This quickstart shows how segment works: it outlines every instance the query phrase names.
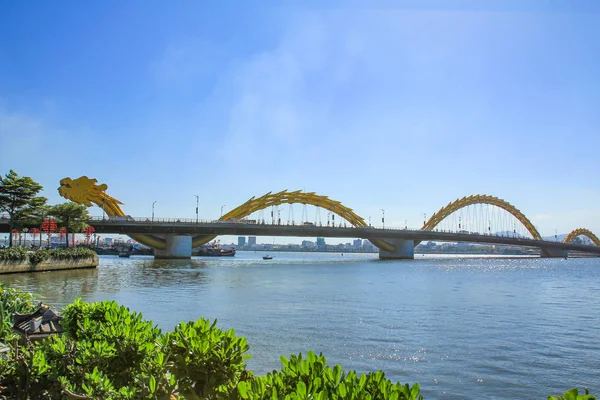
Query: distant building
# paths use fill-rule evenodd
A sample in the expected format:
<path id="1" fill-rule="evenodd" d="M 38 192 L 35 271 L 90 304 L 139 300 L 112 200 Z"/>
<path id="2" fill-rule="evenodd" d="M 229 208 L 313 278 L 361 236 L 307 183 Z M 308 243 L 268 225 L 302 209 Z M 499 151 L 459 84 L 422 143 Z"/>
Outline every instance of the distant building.
<path id="1" fill-rule="evenodd" d="M 324 246 L 326 245 L 325 240 L 323 237 L 318 237 L 316 240 L 316 244 L 319 248 L 319 246 Z"/>
<path id="2" fill-rule="evenodd" d="M 256 236 L 249 236 L 248 239 L 248 245 L 251 246 L 255 246 L 256 244 Z"/>
<path id="3" fill-rule="evenodd" d="M 361 239 L 357 239 L 353 241 L 353 243 L 352 247 L 357 248 L 361 248 L 362 246 L 362 241 Z"/>
<path id="4" fill-rule="evenodd" d="M 303 241 L 302 242 L 302 248 L 306 248 L 311 249 L 315 247 L 315 243 L 311 241 L 305 240 Z"/>
<path id="5" fill-rule="evenodd" d="M 240 236 L 242 237 L 238 237 L 238 246 L 245 246 L 246 242 L 246 237 L 244 236 Z"/>

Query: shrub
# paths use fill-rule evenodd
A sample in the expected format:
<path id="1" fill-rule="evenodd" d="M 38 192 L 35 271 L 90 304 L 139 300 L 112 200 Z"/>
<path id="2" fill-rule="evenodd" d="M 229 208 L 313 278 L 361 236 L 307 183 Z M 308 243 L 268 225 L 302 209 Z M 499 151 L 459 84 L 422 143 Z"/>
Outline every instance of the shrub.
<path id="1" fill-rule="evenodd" d="M 588 389 L 584 389 L 584 395 L 579 394 L 578 390 L 579 389 L 575 388 L 565 392 L 564 397 L 560 395 L 557 398 L 553 396 L 549 396 L 547 400 L 596 400 L 596 396 L 590 395 Z"/>
<path id="2" fill-rule="evenodd" d="M 234 330 L 222 331 L 216 327 L 216 319 L 213 323 L 201 318 L 195 322 L 183 323 L 179 324 L 172 333 L 167 334 L 165 351 L 172 363 L 170 370 L 175 377 L 180 391 L 187 398 L 201 398 L 205 399 L 220 398 L 234 391 L 240 379 L 245 379 L 249 376 L 246 370 L 245 360 L 251 357 L 245 353 L 249 348 L 245 338 L 235 336 Z"/>
<path id="3" fill-rule="evenodd" d="M 85 248 L 67 248 L 65 249 L 55 249 L 47 250 L 48 257 L 54 259 L 65 260 L 87 258 L 92 257 L 96 255 L 95 251 Z"/>
<path id="4" fill-rule="evenodd" d="M 37 251 L 28 251 L 24 248 L 16 248 L 0 249 L 0 260 L 11 261 L 21 261 L 28 260 L 31 264 L 36 264 L 48 258 L 59 260 L 75 260 L 83 258 L 87 258 L 95 256 L 96 254 L 93 250 L 82 248 L 53 249 L 49 250 L 42 249 Z"/>
<path id="5" fill-rule="evenodd" d="M 12 315 L 14 313 L 29 313 L 35 311 L 36 307 L 36 304 L 32 295 L 28 293 L 23 293 L 13 288 L 7 288 L 0 282 L 0 294 L 1 298 L 0 307 L 0 315 L 1 319 L 0 332 L 0 341 L 9 341 L 17 335 L 13 332 L 11 328 L 13 324 Z"/>
<path id="6" fill-rule="evenodd" d="M 5 249 L 0 249 L 0 260 L 11 261 L 16 261 L 25 260 L 27 255 L 26 249 L 19 247 L 15 247 L 11 248 Z"/>
<path id="7" fill-rule="evenodd" d="M 64 334 L 61 338 L 53 337 L 45 351 L 47 359 L 52 366 L 53 379 L 60 382 L 61 386 L 71 392 L 81 393 L 94 398 L 149 398 L 149 396 L 168 396 L 174 389 L 174 383 L 167 374 L 167 359 L 162 351 L 164 337 L 159 329 L 150 322 L 142 319 L 142 314 L 130 311 L 114 302 L 84 303 L 79 299 L 64 309 L 63 324 Z"/>
<path id="8" fill-rule="evenodd" d="M 335 399 L 346 399 L 369 400 L 373 399 L 414 400 L 421 399 L 419 384 L 415 384 L 412 388 L 407 384 L 393 383 L 385 378 L 385 374 L 381 371 L 362 374 L 358 377 L 354 371 L 344 373 L 340 365 L 336 365 L 332 368 L 327 366 L 325 357 L 321 354 L 317 356 L 310 350 L 304 360 L 302 354 L 290 356 L 290 360 L 281 356 L 282 366 L 281 371 L 274 371 L 263 377 L 257 377 L 238 384 L 238 396 L 243 399 L 259 400 L 268 399 L 303 399 L 310 398 L 318 400 Z"/>

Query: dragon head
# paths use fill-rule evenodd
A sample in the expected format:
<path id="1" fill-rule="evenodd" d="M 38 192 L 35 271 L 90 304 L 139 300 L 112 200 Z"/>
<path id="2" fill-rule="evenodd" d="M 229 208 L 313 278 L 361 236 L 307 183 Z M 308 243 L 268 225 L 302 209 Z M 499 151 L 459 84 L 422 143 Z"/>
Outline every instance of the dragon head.
<path id="1" fill-rule="evenodd" d="M 97 185 L 98 180 L 89 178 L 86 176 L 82 176 L 76 179 L 65 178 L 60 181 L 60 186 L 58 189 L 59 194 L 63 197 L 76 203 L 85 205 L 91 207 L 93 203 L 101 207 L 105 206 L 110 207 L 115 207 L 116 210 L 120 210 L 117 204 L 122 204 L 121 202 L 113 198 L 105 193 L 107 186 L 106 184 Z"/>

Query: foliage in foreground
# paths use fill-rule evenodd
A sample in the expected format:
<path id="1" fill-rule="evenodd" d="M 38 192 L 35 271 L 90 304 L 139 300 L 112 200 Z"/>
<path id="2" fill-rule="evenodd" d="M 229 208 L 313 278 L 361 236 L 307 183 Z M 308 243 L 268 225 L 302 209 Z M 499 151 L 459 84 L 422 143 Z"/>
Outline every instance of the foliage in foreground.
<path id="1" fill-rule="evenodd" d="M 564 396 L 558 396 L 558 398 L 551 396 L 548 397 L 548 400 L 596 400 L 596 397 L 590 394 L 589 393 L 588 388 L 584 389 L 584 393 L 583 395 L 579 394 L 578 390 L 579 389 L 575 388 L 565 392 Z"/>
<path id="2" fill-rule="evenodd" d="M 173 332 L 164 333 L 141 315 L 113 302 L 86 303 L 78 299 L 63 310 L 64 335 L 54 336 L 42 342 L 18 344 L 10 330 L 12 312 L 32 312 L 34 308 L 33 296 L 0 286 L 2 301 L 2 328 L 0 340 L 12 344 L 7 360 L 0 359 L 0 399 L 60 399 L 67 398 L 90 399 L 243 399 L 253 400 L 294 399 L 422 400 L 418 383 L 411 386 L 391 383 L 381 371 L 358 375 L 353 371 L 344 372 L 339 365 L 328 367 L 325 357 L 309 351 L 305 359 L 301 354 L 281 358 L 282 368 L 263 377 L 254 376 L 246 368 L 248 346 L 245 339 L 237 336 L 233 330 L 225 331 L 218 329 L 215 322 L 202 319 L 177 325 Z M 580 396 L 575 388 L 559 400 L 596 400 L 590 395 Z"/>
<path id="3" fill-rule="evenodd" d="M 11 341 L 16 337 L 16 333 L 13 332 L 11 328 L 13 324 L 12 317 L 12 313 L 31 313 L 37 308 L 32 295 L 28 293 L 23 293 L 12 288 L 7 288 L 0 282 L 0 296 L 1 294 L 0 309 L 1 324 L 0 327 L 0 341 Z"/>
<path id="4" fill-rule="evenodd" d="M 56 249 L 45 250 L 45 249 L 34 251 L 28 251 L 24 248 L 14 247 L 16 248 L 0 249 L 0 260 L 11 261 L 21 261 L 28 260 L 30 263 L 35 264 L 47 259 L 64 260 L 74 260 L 92 257 L 96 255 L 95 251 L 85 248 L 78 248 Z"/>
<path id="5" fill-rule="evenodd" d="M 411 387 L 407 384 L 393 383 L 387 379 L 382 371 L 368 373 L 357 376 L 356 371 L 344 372 L 339 364 L 332 368 L 326 364 L 326 359 L 321 353 L 318 357 L 310 350 L 304 360 L 301 354 L 297 356 L 293 355 L 288 359 L 281 356 L 282 367 L 281 371 L 274 371 L 263 377 L 256 377 L 246 382 L 242 381 L 238 385 L 239 397 L 243 399 L 259 400 L 268 399 L 313 399 L 317 400 L 344 399 L 369 400 L 373 399 L 398 400 L 411 400 L 424 399 L 419 395 L 420 389 L 418 383 Z"/>

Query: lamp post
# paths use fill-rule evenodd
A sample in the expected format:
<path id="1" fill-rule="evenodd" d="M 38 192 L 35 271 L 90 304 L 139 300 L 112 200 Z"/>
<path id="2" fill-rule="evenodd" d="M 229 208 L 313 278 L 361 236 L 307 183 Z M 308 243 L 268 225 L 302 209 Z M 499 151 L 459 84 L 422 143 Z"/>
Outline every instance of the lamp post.
<path id="1" fill-rule="evenodd" d="M 382 226 L 384 230 L 385 228 L 385 210 L 383 209 L 381 209 L 382 213 Z"/>
<path id="2" fill-rule="evenodd" d="M 223 209 L 225 206 L 226 205 L 222 205 L 221 208 L 221 218 L 223 215 Z"/>
<path id="3" fill-rule="evenodd" d="M 154 220 L 154 211 L 155 203 L 158 201 L 154 201 L 152 204 L 152 223 Z"/>
<path id="4" fill-rule="evenodd" d="M 198 223 L 198 211 L 199 197 L 200 196 L 196 195 L 195 196 L 197 200 L 196 207 L 196 223 Z"/>

